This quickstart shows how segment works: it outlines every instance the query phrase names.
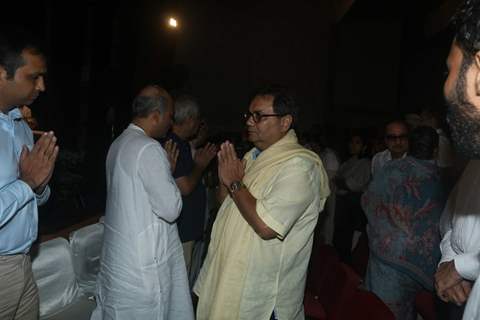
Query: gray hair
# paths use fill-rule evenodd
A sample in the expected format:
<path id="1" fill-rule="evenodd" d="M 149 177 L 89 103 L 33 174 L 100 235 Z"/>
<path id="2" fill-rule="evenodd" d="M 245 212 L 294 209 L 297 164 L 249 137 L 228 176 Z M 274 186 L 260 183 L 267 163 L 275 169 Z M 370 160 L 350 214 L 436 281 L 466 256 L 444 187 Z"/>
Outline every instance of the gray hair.
<path id="1" fill-rule="evenodd" d="M 133 101 L 132 106 L 132 112 L 133 118 L 144 118 L 156 110 L 162 114 L 166 111 L 168 105 L 168 101 L 165 97 L 161 96 L 155 97 L 138 95 Z"/>
<path id="2" fill-rule="evenodd" d="M 180 124 L 184 123 L 187 119 L 192 118 L 198 118 L 200 114 L 200 110 L 198 105 L 194 98 L 190 96 L 185 95 L 181 96 L 175 100 L 174 110 L 174 121 L 176 124 Z"/>

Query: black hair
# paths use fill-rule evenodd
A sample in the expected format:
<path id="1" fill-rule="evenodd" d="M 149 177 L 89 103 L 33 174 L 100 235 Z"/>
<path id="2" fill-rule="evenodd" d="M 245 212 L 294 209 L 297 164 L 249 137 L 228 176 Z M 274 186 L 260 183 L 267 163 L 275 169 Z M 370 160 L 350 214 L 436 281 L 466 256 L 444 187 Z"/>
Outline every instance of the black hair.
<path id="1" fill-rule="evenodd" d="M 438 146 L 439 138 L 437 132 L 433 128 L 425 126 L 419 126 L 413 130 L 410 134 L 409 139 L 409 155 L 415 158 L 425 160 L 430 160 L 434 158 L 434 151 Z"/>
<path id="2" fill-rule="evenodd" d="M 22 56 L 22 51 L 27 50 L 34 55 L 43 55 L 38 41 L 30 34 L 20 27 L 14 26 L 8 26 L 3 28 L 0 34 L 0 65 L 6 70 L 8 79 L 12 78 L 18 68 L 23 66 L 25 62 Z"/>
<path id="3" fill-rule="evenodd" d="M 480 48 L 480 0 L 466 0 L 456 13 L 452 19 L 452 22 L 456 30 L 455 33 L 455 38 L 456 42 L 464 53 L 464 58 L 471 64 L 473 61 L 473 57 Z"/>
<path id="4" fill-rule="evenodd" d="M 364 147 L 362 151 L 358 156 L 359 159 L 364 158 L 369 158 L 369 147 L 368 138 L 364 130 L 358 129 L 354 129 L 349 132 L 349 136 L 348 143 L 350 143 L 354 137 L 359 137 L 361 140 Z"/>
<path id="5" fill-rule="evenodd" d="M 273 111 L 277 114 L 286 115 L 290 115 L 292 118 L 292 122 L 291 127 L 295 127 L 294 126 L 297 120 L 298 112 L 298 107 L 294 98 L 290 91 L 286 87 L 274 85 L 269 85 L 256 90 L 253 95 L 251 101 L 256 96 L 273 96 Z"/>

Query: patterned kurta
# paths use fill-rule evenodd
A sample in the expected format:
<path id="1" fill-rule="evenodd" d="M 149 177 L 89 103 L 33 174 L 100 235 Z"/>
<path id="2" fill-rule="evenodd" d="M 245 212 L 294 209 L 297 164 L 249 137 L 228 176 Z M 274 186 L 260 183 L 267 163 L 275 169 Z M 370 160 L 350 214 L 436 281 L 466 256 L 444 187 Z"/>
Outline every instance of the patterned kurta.
<path id="1" fill-rule="evenodd" d="M 392 161 L 387 164 L 376 174 L 367 191 L 362 198 L 362 205 L 368 219 L 368 225 L 367 229 L 369 238 L 370 255 L 365 282 L 367 289 L 378 295 L 387 305 L 398 319 L 412 320 L 416 318 L 415 305 L 415 296 L 422 288 L 433 289 L 434 273 L 440 256 L 439 245 L 440 241 L 439 224 L 440 216 L 446 200 L 446 193 L 440 180 L 439 171 L 433 161 L 421 160 L 409 157 Z"/>
<path id="2" fill-rule="evenodd" d="M 408 274 L 427 288 L 433 289 L 433 276 L 440 256 L 439 245 L 440 241 L 439 224 L 440 217 L 446 201 L 446 193 L 440 179 L 438 168 L 433 162 L 416 159 L 409 156 L 402 159 L 391 161 L 375 176 L 368 189 L 362 198 L 362 206 L 368 218 L 368 230 L 370 250 L 378 258 Z"/>

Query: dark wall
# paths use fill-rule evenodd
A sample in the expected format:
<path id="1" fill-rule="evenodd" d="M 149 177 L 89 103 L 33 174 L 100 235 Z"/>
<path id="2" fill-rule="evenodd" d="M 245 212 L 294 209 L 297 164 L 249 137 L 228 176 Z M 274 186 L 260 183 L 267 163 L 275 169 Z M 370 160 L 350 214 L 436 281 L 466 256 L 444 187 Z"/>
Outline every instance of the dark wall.
<path id="1" fill-rule="evenodd" d="M 254 88 L 269 83 L 274 83 L 288 86 L 295 91 L 302 109 L 301 127 L 308 127 L 315 123 L 322 122 L 327 102 L 326 94 L 329 62 L 330 20 L 330 1 L 297 1 L 294 6 L 288 2 L 264 0 L 223 4 L 219 2 L 214 6 L 203 5 L 199 2 L 190 4 L 187 8 L 185 22 L 177 34 L 176 51 L 176 63 L 183 65 L 188 72 L 186 88 L 190 89 L 200 100 L 204 112 L 213 126 L 219 129 L 240 129 L 243 125 L 241 115 L 248 107 L 248 98 Z"/>

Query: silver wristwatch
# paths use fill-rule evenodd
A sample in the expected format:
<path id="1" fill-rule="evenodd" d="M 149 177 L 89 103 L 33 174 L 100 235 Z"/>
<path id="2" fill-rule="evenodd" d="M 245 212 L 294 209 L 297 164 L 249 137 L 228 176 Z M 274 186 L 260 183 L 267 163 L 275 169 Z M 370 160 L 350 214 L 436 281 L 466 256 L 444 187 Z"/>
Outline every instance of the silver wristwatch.
<path id="1" fill-rule="evenodd" d="M 239 190 L 246 186 L 240 181 L 234 181 L 230 184 L 229 188 L 229 192 L 231 196 L 232 195 Z"/>

